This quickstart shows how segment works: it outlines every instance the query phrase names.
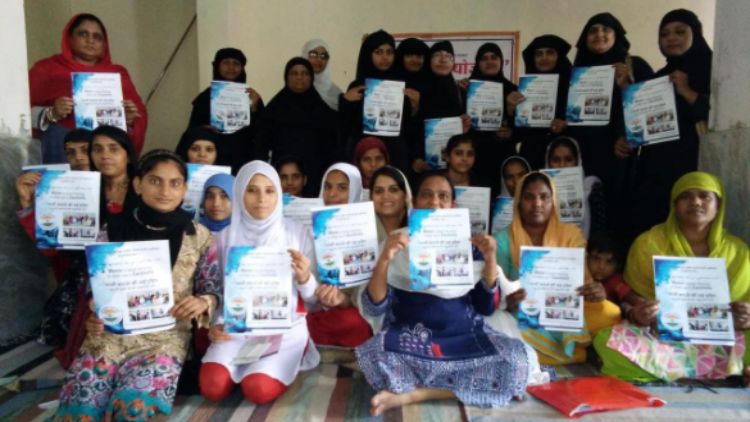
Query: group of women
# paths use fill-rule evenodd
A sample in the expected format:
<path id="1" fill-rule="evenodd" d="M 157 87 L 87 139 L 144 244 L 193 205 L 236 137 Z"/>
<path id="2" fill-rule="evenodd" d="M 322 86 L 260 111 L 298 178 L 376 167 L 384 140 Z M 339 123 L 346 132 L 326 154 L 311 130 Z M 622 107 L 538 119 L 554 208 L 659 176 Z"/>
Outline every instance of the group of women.
<path id="1" fill-rule="evenodd" d="M 678 10 L 666 14 L 659 28 L 659 44 L 668 64 L 656 74 L 669 75 L 675 86 L 681 139 L 635 151 L 624 142 L 619 101 L 615 100 L 609 126 L 568 128 L 561 103 L 549 129 L 514 128 L 511 116 L 523 97 L 503 75 L 503 52 L 493 43 L 479 48 L 471 78 L 503 82 L 506 102 L 504 126 L 496 132 L 473 132 L 465 112 L 466 81 L 453 80 L 454 51 L 449 41 L 429 46 L 413 38 L 396 45 L 392 36 L 381 29 L 362 40 L 355 79 L 344 92 L 331 82 L 327 65 L 331 55 L 324 40 L 311 40 L 284 68 L 285 87 L 265 106 L 256 90 L 247 89 L 252 105 L 251 126 L 228 135 L 209 128 L 210 89 L 195 98 L 189 126 L 174 152 L 154 149 L 138 159 L 147 115 L 123 68 L 110 64 L 104 25 L 93 15 L 74 16 L 63 34 L 63 53 L 32 67 L 32 99 L 45 150 L 55 151 L 60 144 L 75 168 L 102 172 L 100 241 L 169 240 L 177 325 L 168 331 L 125 337 L 105 331 L 101 320 L 89 310 L 90 289 L 84 256 L 74 252 L 46 251 L 61 286 L 47 305 L 42 339 L 60 346 L 58 356 L 67 370 L 56 419 L 132 420 L 170 413 L 183 367 L 201 361 L 196 381 L 203 396 L 222 401 L 238 384 L 249 401 L 264 404 L 282 395 L 300 372 L 319 364 L 318 344 L 353 348 L 364 377 L 378 392 L 370 401 L 373 415 L 395 406 L 435 399 L 457 399 L 468 405 L 495 408 L 522 396 L 527 385 L 549 381 L 547 366 L 581 362 L 592 344 L 603 361 L 602 371 L 629 380 L 666 380 L 750 375 L 746 341 L 750 323 L 750 254 L 746 245 L 722 227 L 727 201 L 719 179 L 696 171 L 697 141 L 707 116 L 711 53 L 702 37 L 700 22 L 690 11 Z M 525 293 L 517 281 L 521 246 L 586 247 L 588 234 L 614 228 L 626 242 L 638 235 L 624 264 L 625 296 L 613 298 L 587 268 L 584 286 L 577 291 L 584 301 L 585 328 L 577 333 L 518 327 L 514 314 Z M 472 236 L 476 284 L 466 289 L 412 291 L 409 277 L 407 215 L 412 208 L 454 208 L 454 186 L 487 186 L 513 199 L 513 222 L 497 234 Z M 233 246 L 274 246 L 289 251 L 295 315 L 291 329 L 280 335 L 279 351 L 247 364 L 235 359 L 245 345 L 261 340 L 225 333 L 221 318 L 223 264 Z M 721 257 L 726 260 L 736 341 L 732 347 L 660 342 L 648 329 L 658 312 L 651 261 L 654 255 Z M 282 193 L 320 197 L 327 206 L 372 200 L 381 247 L 371 280 L 363 286 L 345 289 L 319 283 L 310 230 L 283 217 Z M 523 53 L 527 72 L 560 74 L 559 101 L 563 101 L 571 66 L 613 65 L 616 72 L 615 99 L 627 85 L 654 76 L 646 62 L 630 54 L 624 28 L 613 15 L 606 13 L 592 17 L 581 32 L 573 65 L 566 58 L 571 45 L 553 34 L 535 38 Z M 69 72 L 114 70 L 122 75 L 128 131 L 103 125 L 92 132 L 65 132 L 72 127 Z M 365 137 L 362 128 L 363 81 L 368 78 L 405 80 L 402 129 L 396 138 Z M 554 181 L 538 168 L 580 166 L 585 169 L 589 220 L 582 230 L 560 221 Z M 423 160 L 422 120 L 453 116 L 462 118 L 465 133 L 451 138 L 444 152 L 447 171 L 431 171 Z M 232 165 L 234 175 L 215 175 L 205 183 L 199 224 L 180 208 L 186 191 L 187 162 Z M 239 49 L 219 49 L 213 62 L 214 79 L 244 82 L 246 58 Z M 33 239 L 35 189 L 41 175 L 32 171 L 18 176 L 19 218 Z"/>

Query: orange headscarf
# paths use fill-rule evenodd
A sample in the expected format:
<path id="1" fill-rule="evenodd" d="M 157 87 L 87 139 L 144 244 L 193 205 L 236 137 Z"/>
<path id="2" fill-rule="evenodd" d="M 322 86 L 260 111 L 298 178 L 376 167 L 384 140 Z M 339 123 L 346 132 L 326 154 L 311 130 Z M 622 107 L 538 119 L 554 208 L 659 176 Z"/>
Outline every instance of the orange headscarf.
<path id="1" fill-rule="evenodd" d="M 543 173 L 535 171 L 527 174 L 519 183 L 515 193 L 513 206 L 514 208 L 513 218 L 509 230 L 510 252 L 513 264 L 519 269 L 520 251 L 521 246 L 535 246 L 530 236 L 523 227 L 520 208 L 521 197 L 524 185 L 527 178 L 533 175 L 540 175 L 546 179 L 551 189 L 553 205 L 552 213 L 548 221 L 546 230 L 543 237 L 542 244 L 536 246 L 553 247 L 586 247 L 586 241 L 580 229 L 575 225 L 564 223 L 560 221 L 556 187 L 552 179 L 547 175 Z M 585 279 L 590 280 L 587 269 Z"/>

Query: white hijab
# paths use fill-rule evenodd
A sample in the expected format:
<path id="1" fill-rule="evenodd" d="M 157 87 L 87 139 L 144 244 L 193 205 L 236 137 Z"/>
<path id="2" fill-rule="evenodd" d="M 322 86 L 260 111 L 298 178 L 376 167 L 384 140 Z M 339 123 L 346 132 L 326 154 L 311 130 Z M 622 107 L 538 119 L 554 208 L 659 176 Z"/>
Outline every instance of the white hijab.
<path id="1" fill-rule="evenodd" d="M 332 82 L 328 65 L 322 72 L 314 75 L 314 87 L 326 104 L 332 109 L 336 111 L 338 110 L 338 106 L 339 96 L 342 92 L 340 88 Z M 319 47 L 323 47 L 328 52 L 330 52 L 329 46 L 324 40 L 315 38 L 309 41 L 303 46 L 302 53 L 302 57 L 307 58 L 310 51 Z"/>
<path id="2" fill-rule="evenodd" d="M 236 202 L 232 208 L 232 219 L 230 225 L 221 232 L 217 242 L 224 257 L 231 246 L 286 246 L 286 238 L 282 210 L 281 186 L 279 176 L 273 167 L 266 162 L 255 160 L 244 165 L 237 174 L 233 187 L 233 196 Z M 277 192 L 278 200 L 273 212 L 266 218 L 262 220 L 255 219 L 249 214 L 244 205 L 245 192 L 252 177 L 258 174 L 262 174 L 271 180 Z"/>
<path id="3" fill-rule="evenodd" d="M 360 202 L 363 188 L 362 185 L 362 178 L 359 170 L 353 165 L 346 163 L 340 162 L 334 164 L 328 168 L 322 178 L 319 196 L 320 199 L 324 199 L 325 181 L 330 172 L 336 170 L 345 174 L 349 181 L 349 194 L 347 203 L 355 203 Z"/>

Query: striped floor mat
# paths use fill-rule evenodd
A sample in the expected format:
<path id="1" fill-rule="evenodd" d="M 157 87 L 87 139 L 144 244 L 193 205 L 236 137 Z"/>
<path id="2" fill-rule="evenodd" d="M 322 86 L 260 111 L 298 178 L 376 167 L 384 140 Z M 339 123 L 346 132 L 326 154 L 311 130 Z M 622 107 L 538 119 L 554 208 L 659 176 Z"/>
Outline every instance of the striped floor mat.
<path id="1" fill-rule="evenodd" d="M 197 422 L 231 422 L 298 421 L 425 421 L 446 422 L 450 421 L 491 422 L 502 420 L 515 421 L 545 421 L 566 419 L 554 409 L 527 395 L 525 400 L 501 409 L 482 409 L 464 406 L 454 401 L 429 402 L 391 410 L 377 418 L 369 417 L 369 402 L 374 392 L 367 384 L 360 372 L 331 363 L 326 363 L 311 371 L 303 373 L 283 396 L 270 405 L 256 406 L 244 400 L 239 389 L 221 403 L 208 402 L 200 396 L 177 396 L 173 412 L 167 420 Z M 45 347 L 29 343 L 0 357 L 0 421 L 43 421 L 52 415 L 53 410 L 40 409 L 38 404 L 57 399 L 59 381 L 64 373 Z M 736 421 L 750 420 L 750 389 L 714 388 L 714 392 L 705 389 L 681 387 L 644 387 L 649 391 L 666 400 L 668 404 L 662 408 L 637 409 L 583 416 L 582 420 L 653 421 Z M 596 375 L 594 368 L 586 365 L 574 365 L 557 369 L 557 377 L 562 378 Z"/>

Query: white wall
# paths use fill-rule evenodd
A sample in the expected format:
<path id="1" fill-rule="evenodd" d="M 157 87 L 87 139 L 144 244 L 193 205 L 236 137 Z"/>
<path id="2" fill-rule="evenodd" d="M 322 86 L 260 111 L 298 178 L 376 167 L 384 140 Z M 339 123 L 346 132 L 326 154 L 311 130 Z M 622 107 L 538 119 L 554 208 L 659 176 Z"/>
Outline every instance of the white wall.
<path id="1" fill-rule="evenodd" d="M 0 99 L 0 134 L 13 135 L 21 135 L 30 132 L 28 80 L 26 69 L 26 40 L 25 23 L 23 19 L 23 0 L 11 0 L 3 3 L 3 11 L 0 15 L 0 49 L 3 53 L 3 63 L 0 67 Z"/>
<path id="2" fill-rule="evenodd" d="M 642 56 L 656 69 L 663 66 L 664 60 L 658 50 L 657 41 L 658 22 L 667 11 L 677 8 L 692 9 L 702 20 L 707 41 L 712 44 L 715 0 L 668 0 L 664 1 L 642 0 L 591 0 L 563 1 L 541 0 L 438 0 L 420 1 L 398 0 L 335 0 L 315 1 L 281 0 L 267 1 L 197 0 L 199 65 L 201 86 L 207 86 L 211 77 L 210 63 L 216 50 L 228 46 L 238 47 L 248 55 L 248 81 L 258 89 L 267 102 L 283 85 L 283 67 L 288 59 L 299 54 L 304 43 L 314 37 L 321 37 L 330 44 L 332 56 L 330 66 L 334 81 L 343 88 L 353 79 L 359 47 L 363 34 L 382 28 L 390 32 L 449 32 L 519 30 L 521 35 L 521 50 L 536 36 L 547 33 L 555 33 L 574 45 L 587 19 L 598 12 L 609 11 L 620 19 L 632 44 L 631 53 Z M 575 47 L 571 53 L 571 60 L 575 53 Z"/>
<path id="3" fill-rule="evenodd" d="M 195 0 L 136 1 L 132 0 L 26 0 L 25 6 L 28 40 L 28 66 L 45 57 L 59 53 L 61 36 L 65 24 L 74 14 L 88 12 L 97 15 L 105 24 L 109 36 L 111 53 L 113 61 L 127 68 L 140 95 L 144 101 L 193 16 L 195 12 Z M 194 26 L 148 107 L 149 123 L 144 151 L 158 147 L 174 148 L 187 124 L 192 100 L 199 91 L 197 67 L 197 31 Z"/>

